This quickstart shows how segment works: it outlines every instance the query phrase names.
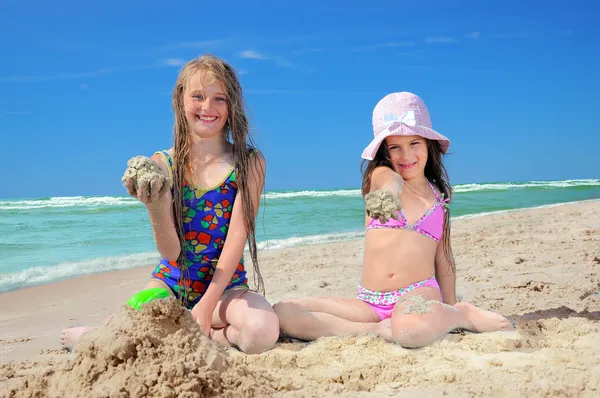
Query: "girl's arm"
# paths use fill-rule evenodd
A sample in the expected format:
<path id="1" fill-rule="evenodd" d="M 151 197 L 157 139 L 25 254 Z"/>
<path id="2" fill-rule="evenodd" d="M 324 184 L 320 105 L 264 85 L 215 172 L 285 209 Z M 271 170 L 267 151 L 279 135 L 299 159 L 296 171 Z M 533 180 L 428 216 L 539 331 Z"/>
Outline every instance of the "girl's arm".
<path id="1" fill-rule="evenodd" d="M 395 171 L 385 166 L 379 166 L 373 170 L 371 177 L 371 187 L 370 191 L 372 192 L 380 189 L 389 191 L 393 194 L 399 196 L 402 190 L 403 184 L 403 180 L 401 176 Z"/>
<path id="2" fill-rule="evenodd" d="M 205 305 L 210 307 L 211 314 L 222 295 L 225 289 L 229 283 L 242 256 L 248 235 L 246 230 L 244 221 L 243 198 L 239 191 L 233 206 L 229 229 L 227 235 L 223 249 L 210 284 L 201 301 Z M 264 185 L 265 159 L 256 152 L 249 160 L 248 168 L 248 184 L 254 212 L 255 213 L 251 216 L 255 218 L 258 212 L 260 197 Z"/>
<path id="3" fill-rule="evenodd" d="M 441 238 L 436 250 L 435 261 L 435 276 L 442 292 L 443 302 L 449 305 L 454 305 L 457 303 L 456 292 L 456 280 L 455 265 L 453 256 L 447 258 L 445 254 L 445 245 L 443 237 Z"/>
<path id="4" fill-rule="evenodd" d="M 181 250 L 180 242 L 176 232 L 172 207 L 172 196 L 170 188 L 165 191 L 156 201 L 144 203 L 147 209 L 152 227 L 152 230 L 156 246 L 161 256 L 170 261 L 177 261 Z M 165 176 L 169 175 L 167 167 L 163 159 L 158 153 L 151 157 L 161 168 Z M 165 184 L 171 184 L 167 177 Z"/>

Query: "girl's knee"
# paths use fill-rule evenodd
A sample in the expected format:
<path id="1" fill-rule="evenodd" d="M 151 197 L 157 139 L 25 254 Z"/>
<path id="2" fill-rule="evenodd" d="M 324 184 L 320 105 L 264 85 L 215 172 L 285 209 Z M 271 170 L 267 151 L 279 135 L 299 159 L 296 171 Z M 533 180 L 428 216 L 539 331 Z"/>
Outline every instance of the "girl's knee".
<path id="1" fill-rule="evenodd" d="M 271 312 L 259 315 L 252 314 L 246 317 L 240 332 L 243 342 L 240 344 L 243 351 L 249 354 L 259 354 L 272 348 L 278 340 L 280 332 L 279 323 L 279 319 L 275 313 Z"/>
<path id="2" fill-rule="evenodd" d="M 391 323 L 392 336 L 395 342 L 405 348 L 420 348 L 430 343 L 432 331 L 434 329 L 432 314 L 404 314 L 395 312 L 392 317 L 392 325 Z"/>
<path id="3" fill-rule="evenodd" d="M 423 324 L 417 317 L 398 317 L 398 319 L 393 319 L 391 327 L 392 335 L 394 341 L 404 347 L 411 348 L 418 346 L 419 335 L 424 331 Z"/>

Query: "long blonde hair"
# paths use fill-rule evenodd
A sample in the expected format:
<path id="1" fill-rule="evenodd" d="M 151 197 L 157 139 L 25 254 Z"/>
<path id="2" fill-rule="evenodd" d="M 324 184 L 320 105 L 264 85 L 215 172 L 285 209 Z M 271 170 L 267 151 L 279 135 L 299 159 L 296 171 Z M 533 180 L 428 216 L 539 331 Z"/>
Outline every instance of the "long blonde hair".
<path id="1" fill-rule="evenodd" d="M 264 294 L 264 284 L 258 263 L 255 233 L 255 220 L 254 209 L 248 182 L 250 153 L 249 148 L 253 148 L 258 151 L 250 133 L 245 108 L 245 102 L 238 76 L 234 68 L 222 59 L 210 54 L 206 54 L 188 62 L 180 71 L 172 95 L 172 107 L 174 115 L 173 192 L 173 209 L 177 234 L 181 245 L 181 251 L 178 261 L 181 274 L 179 285 L 185 288 L 185 293 L 180 294 L 180 302 L 187 303 L 187 292 L 191 283 L 185 255 L 186 243 L 184 238 L 183 215 L 184 200 L 183 195 L 185 171 L 189 164 L 189 155 L 191 144 L 191 137 L 184 107 L 184 94 L 191 78 L 202 72 L 207 73 L 222 83 L 226 91 L 229 115 L 223 132 L 225 139 L 233 143 L 233 154 L 236 176 L 236 180 L 243 204 L 244 223 L 248 237 L 249 252 L 254 266 L 254 280 L 256 287 L 256 291 Z"/>

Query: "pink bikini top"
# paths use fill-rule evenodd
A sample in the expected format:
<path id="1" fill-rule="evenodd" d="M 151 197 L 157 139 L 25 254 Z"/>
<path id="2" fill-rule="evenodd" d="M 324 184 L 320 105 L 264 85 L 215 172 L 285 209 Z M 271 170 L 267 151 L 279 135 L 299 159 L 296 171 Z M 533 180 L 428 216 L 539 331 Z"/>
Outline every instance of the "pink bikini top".
<path id="1" fill-rule="evenodd" d="M 438 242 L 439 242 L 443 233 L 444 218 L 444 214 L 448 205 L 448 198 L 443 199 L 443 193 L 441 199 L 429 181 L 428 182 L 436 197 L 436 203 L 412 226 L 408 223 L 403 209 L 401 209 L 398 220 L 391 218 L 385 223 L 381 223 L 378 219 L 371 219 L 368 225 L 367 229 L 390 228 L 403 228 L 416 231 Z"/>

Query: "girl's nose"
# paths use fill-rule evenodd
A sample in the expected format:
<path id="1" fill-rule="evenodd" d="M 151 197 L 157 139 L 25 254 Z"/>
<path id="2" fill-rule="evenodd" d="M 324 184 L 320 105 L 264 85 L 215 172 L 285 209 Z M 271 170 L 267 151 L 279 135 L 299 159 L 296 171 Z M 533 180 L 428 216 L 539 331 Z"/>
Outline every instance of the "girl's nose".
<path id="1" fill-rule="evenodd" d="M 210 99 L 205 99 L 202 104 L 202 109 L 206 111 L 211 110 L 212 108 L 212 100 Z"/>

